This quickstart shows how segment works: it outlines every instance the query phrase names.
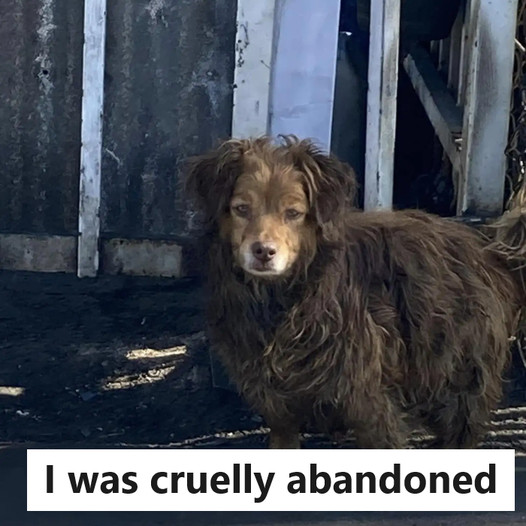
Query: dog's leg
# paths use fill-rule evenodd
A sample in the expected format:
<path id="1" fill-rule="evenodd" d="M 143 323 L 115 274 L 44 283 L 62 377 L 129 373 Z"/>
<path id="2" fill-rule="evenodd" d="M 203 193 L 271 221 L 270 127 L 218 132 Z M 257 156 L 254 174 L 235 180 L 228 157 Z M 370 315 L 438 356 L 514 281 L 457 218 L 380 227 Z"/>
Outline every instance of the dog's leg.
<path id="1" fill-rule="evenodd" d="M 408 432 L 402 413 L 391 401 L 388 397 L 369 401 L 367 414 L 351 414 L 349 421 L 349 428 L 353 430 L 357 443 L 360 448 L 371 449 L 399 449 L 404 447 L 406 443 Z"/>
<path id="2" fill-rule="evenodd" d="M 271 426 L 269 444 L 269 448 L 274 449 L 300 449 L 300 441 L 299 432 L 297 428 L 293 427 L 286 429 L 282 427 Z"/>
<path id="3" fill-rule="evenodd" d="M 438 408 L 433 411 L 426 423 L 430 430 L 436 434 L 436 438 L 430 446 L 434 448 L 449 448 L 454 449 L 475 448 L 483 437 L 490 419 L 490 411 L 487 405 L 487 401 L 480 395 L 462 393 L 457 398 L 448 400 Z"/>
<path id="4" fill-rule="evenodd" d="M 355 423 L 353 430 L 356 437 L 357 444 L 360 448 L 369 449 L 400 449 L 405 447 L 406 443 L 406 436 L 398 426 L 391 426 L 383 419 L 379 418 L 363 422 L 359 422 Z"/>

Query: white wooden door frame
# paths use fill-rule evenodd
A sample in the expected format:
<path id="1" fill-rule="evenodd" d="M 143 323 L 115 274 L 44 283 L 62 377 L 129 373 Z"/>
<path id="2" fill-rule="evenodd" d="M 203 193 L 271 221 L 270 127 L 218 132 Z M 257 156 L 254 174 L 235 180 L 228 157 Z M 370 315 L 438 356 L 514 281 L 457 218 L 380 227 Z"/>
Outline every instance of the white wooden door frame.
<path id="1" fill-rule="evenodd" d="M 508 138 L 513 72 L 514 46 L 518 0 L 466 0 L 453 29 L 450 41 L 448 61 L 449 65 L 447 86 L 439 77 L 429 58 L 423 50 L 418 50 L 404 59 L 404 66 L 454 169 L 454 177 L 457 182 L 457 216 L 497 217 L 502 211 L 505 181 L 505 154 Z M 456 100 L 449 90 L 456 91 Z"/>
<path id="2" fill-rule="evenodd" d="M 505 179 L 505 150 L 507 146 L 517 10 L 517 0 L 467 0 L 463 26 L 455 25 L 449 45 L 441 43 L 440 49 L 449 55 L 445 61 L 448 67 L 449 87 L 457 88 L 459 109 L 426 56 L 419 52 L 404 58 L 404 66 L 459 179 L 457 191 L 457 214 L 485 217 L 499 215 L 502 210 Z M 394 55 L 389 46 L 395 46 L 399 25 L 396 0 L 371 0 L 371 20 L 365 198 L 365 208 L 391 208 L 392 202 L 394 148 L 394 132 L 396 124 L 396 97 L 397 75 Z"/>
<path id="3" fill-rule="evenodd" d="M 505 181 L 506 148 L 508 139 L 513 72 L 516 21 L 518 4 L 518 0 L 471 0 L 470 27 L 467 54 L 468 60 L 464 98 L 464 115 L 462 159 L 462 168 L 460 175 L 457 209 L 457 215 L 498 216 L 502 211 Z"/>

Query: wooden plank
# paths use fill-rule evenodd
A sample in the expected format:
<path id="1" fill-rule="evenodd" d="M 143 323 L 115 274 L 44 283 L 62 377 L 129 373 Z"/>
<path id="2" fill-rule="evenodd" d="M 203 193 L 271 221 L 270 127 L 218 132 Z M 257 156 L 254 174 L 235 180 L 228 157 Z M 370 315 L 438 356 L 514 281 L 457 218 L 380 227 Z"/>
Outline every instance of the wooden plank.
<path id="1" fill-rule="evenodd" d="M 448 88 L 453 94 L 458 105 L 463 99 L 464 67 L 463 61 L 464 47 L 464 39 L 466 36 L 464 23 L 466 16 L 466 7 L 471 8 L 469 0 L 461 4 L 460 8 L 450 34 L 450 57 L 447 75 L 447 82 Z M 453 164 L 452 177 L 455 190 L 455 195 L 458 195 L 458 183 L 461 178 L 461 169 L 460 154 L 458 154 Z"/>
<path id="2" fill-rule="evenodd" d="M 459 171 L 461 164 L 459 151 L 463 122 L 462 110 L 456 104 L 455 100 L 448 90 L 446 85 L 433 65 L 431 58 L 423 48 L 415 48 L 410 55 L 406 56 L 403 62 L 404 67 L 446 153 L 450 159 L 454 168 Z"/>
<path id="3" fill-rule="evenodd" d="M 100 203 L 103 103 L 105 50 L 106 12 L 106 0 L 85 0 L 84 21 L 83 84 L 81 138 L 82 143 L 81 150 L 80 184 L 79 191 L 79 232 L 77 273 L 79 277 L 91 277 L 96 276 L 99 264 L 99 255 L 98 251 L 100 223 L 99 215 Z"/>
<path id="4" fill-rule="evenodd" d="M 458 97 L 460 77 L 460 67 L 462 48 L 462 35 L 464 14 L 462 7 L 453 25 L 449 40 L 450 49 L 449 52 L 449 62 L 447 75 L 448 81 L 448 88 Z"/>
<path id="5" fill-rule="evenodd" d="M 76 260 L 77 240 L 76 236 L 46 236 L 11 234 L 0 234 L 0 270 L 47 272 L 63 272 L 72 273 L 76 271 Z"/>
<path id="6" fill-rule="evenodd" d="M 117 275 L 121 274 L 141 276 L 182 277 L 182 247 L 174 242 L 167 241 L 147 240 L 112 239 L 102 241 L 101 269 L 103 274 Z"/>
<path id="7" fill-rule="evenodd" d="M 270 131 L 271 135 L 294 134 L 301 138 L 312 138 L 325 150 L 330 150 L 335 87 L 339 28 L 340 0 L 278 0 L 275 18 L 274 60 L 272 68 Z"/>
<path id="8" fill-rule="evenodd" d="M 461 48 L 459 68 L 459 75 L 457 95 L 457 103 L 464 106 L 465 100 L 465 88 L 467 80 L 467 73 L 471 58 L 471 47 L 469 43 L 471 40 L 471 35 L 472 29 L 471 22 L 473 15 L 474 2 L 471 0 L 466 0 L 463 6 L 463 23 L 461 35 Z"/>
<path id="9" fill-rule="evenodd" d="M 273 44 L 275 0 L 238 0 L 237 15 L 237 27 L 235 53 L 234 88 L 232 123 L 232 136 L 239 138 L 256 137 L 267 133 L 269 128 L 269 107 L 272 67 L 271 69 Z"/>
<path id="10" fill-rule="evenodd" d="M 505 176 L 505 149 L 507 144 L 514 54 L 514 45 L 517 10 L 517 0 L 472 0 L 472 6 L 470 23 L 469 56 L 466 79 L 463 135 L 462 170 L 458 188 L 457 213 L 461 215 L 476 215 L 482 217 L 488 217 L 500 214 L 502 210 Z"/>
<path id="11" fill-rule="evenodd" d="M 394 160 L 398 75 L 400 20 L 400 0 L 372 0 L 371 5 L 369 68 L 368 79 L 369 87 L 367 105 L 366 157 L 365 178 L 365 196 L 364 203 L 365 209 L 392 208 Z"/>

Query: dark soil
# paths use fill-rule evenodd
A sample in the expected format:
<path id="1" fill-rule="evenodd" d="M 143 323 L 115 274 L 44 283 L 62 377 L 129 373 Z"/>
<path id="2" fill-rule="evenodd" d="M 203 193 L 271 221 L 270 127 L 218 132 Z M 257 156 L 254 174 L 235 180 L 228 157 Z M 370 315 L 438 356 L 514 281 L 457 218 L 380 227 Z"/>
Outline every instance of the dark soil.
<path id="1" fill-rule="evenodd" d="M 85 445 L 125 443 L 130 444 L 163 444 L 247 428 L 252 429 L 261 424 L 251 421 L 251 414 L 234 393 L 212 388 L 208 355 L 203 331 L 202 300 L 199 283 L 194 280 L 170 280 L 134 278 L 104 278 L 96 280 L 78 280 L 74 276 L 16 273 L 0 273 L 0 387 L 24 388 L 22 395 L 0 394 L 0 441 L 13 442 L 79 443 Z"/>
<path id="2" fill-rule="evenodd" d="M 0 272 L 0 443 L 24 443 L 55 444 L 87 447 L 105 445 L 170 445 L 212 447 L 265 447 L 266 433 L 262 419 L 250 411 L 234 392 L 213 387 L 204 328 L 203 295 L 199 281 L 119 277 L 82 280 L 66 275 Z M 517 353 L 503 408 L 496 413 L 494 430 L 488 436 L 486 447 L 513 447 L 526 451 L 526 416 L 524 368 Z M 305 440 L 308 447 L 332 447 L 330 440 L 309 434 Z M 426 443 L 416 436 L 413 444 Z M 352 447 L 352 440 L 342 445 Z"/>

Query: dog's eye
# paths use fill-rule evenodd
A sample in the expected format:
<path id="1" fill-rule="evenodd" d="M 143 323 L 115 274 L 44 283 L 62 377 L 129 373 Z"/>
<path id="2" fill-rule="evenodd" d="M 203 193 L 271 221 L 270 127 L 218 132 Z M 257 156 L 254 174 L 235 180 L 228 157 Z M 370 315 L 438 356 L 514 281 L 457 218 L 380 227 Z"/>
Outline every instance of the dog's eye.
<path id="1" fill-rule="evenodd" d="M 297 210 L 293 209 L 288 209 L 285 211 L 285 215 L 286 219 L 290 220 L 294 220 L 297 219 L 302 216 L 302 213 Z"/>
<path id="2" fill-rule="evenodd" d="M 236 213 L 238 215 L 242 217 L 246 217 L 250 214 L 250 209 L 249 205 L 245 204 L 239 204 L 241 205 L 234 206 L 233 209 Z"/>

